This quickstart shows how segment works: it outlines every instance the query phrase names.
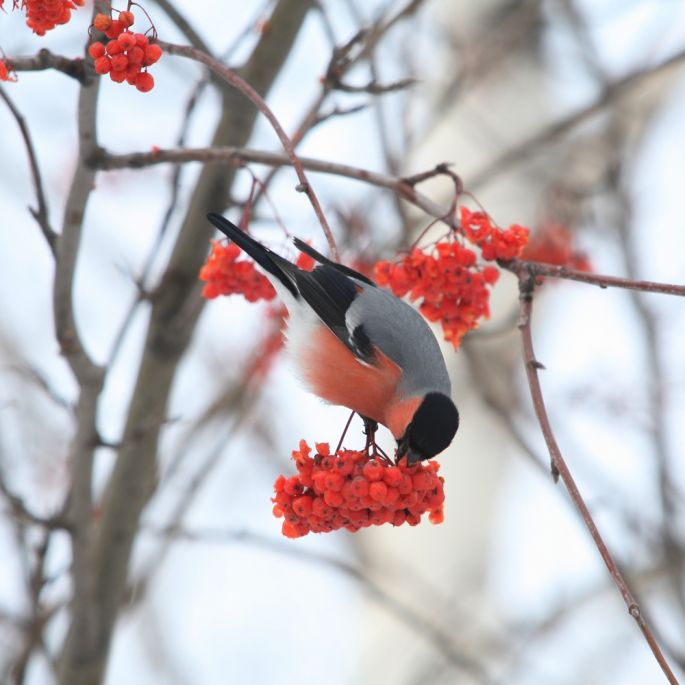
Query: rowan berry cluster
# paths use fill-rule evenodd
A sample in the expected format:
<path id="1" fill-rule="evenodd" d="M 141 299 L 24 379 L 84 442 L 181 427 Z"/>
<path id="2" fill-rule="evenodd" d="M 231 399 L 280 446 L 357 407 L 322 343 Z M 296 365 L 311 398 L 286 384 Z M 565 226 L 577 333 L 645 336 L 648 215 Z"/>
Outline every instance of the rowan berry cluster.
<path id="1" fill-rule="evenodd" d="M 242 250 L 234 243 L 229 243 L 224 245 L 217 241 L 212 241 L 212 249 L 208 258 L 199 273 L 199 279 L 206 282 L 201 294 L 207 299 L 212 299 L 222 295 L 242 294 L 250 302 L 255 302 L 259 300 L 272 300 L 276 294 L 274 288 L 265 276 L 256 270 L 254 262 L 250 260 L 239 260 Z"/>
<path id="2" fill-rule="evenodd" d="M 212 241 L 212 249 L 205 263 L 199 273 L 199 279 L 206 282 L 201 295 L 207 299 L 213 299 L 221 295 L 241 294 L 250 302 L 255 302 L 259 300 L 272 300 L 276 294 L 274 288 L 265 276 L 255 268 L 253 260 L 239 260 L 241 249 L 233 243 L 223 244 L 217 241 Z M 299 268 L 309 271 L 313 269 L 316 263 L 314 259 L 304 253 L 300 253 L 296 262 Z M 283 308 L 277 311 L 284 316 L 288 312 Z"/>
<path id="3" fill-rule="evenodd" d="M 468 241 L 480 248 L 482 259 L 490 261 L 499 260 L 507 261 L 515 258 L 520 255 L 528 240 L 529 234 L 529 229 L 516 224 L 512 225 L 506 230 L 502 230 L 492 224 L 489 216 L 483 212 L 473 212 L 466 207 L 462 206 L 460 212 L 462 230 Z"/>
<path id="4" fill-rule="evenodd" d="M 408 295 L 411 300 L 420 300 L 419 309 L 428 320 L 440 323 L 446 340 L 456 348 L 465 334 L 478 326 L 480 319 L 489 317 L 489 287 L 495 284 L 499 277 L 499 271 L 493 266 L 479 267 L 476 262 L 476 255 L 472 250 L 454 240 L 450 242 L 438 243 L 430 252 L 415 248 L 398 263 L 383 261 L 377 263 L 375 269 L 376 282 L 380 285 L 389 287 L 398 298 Z"/>
<path id="5" fill-rule="evenodd" d="M 27 19 L 26 23 L 37 36 L 43 36 L 58 25 L 66 24 L 71 19 L 71 11 L 84 4 L 85 0 L 20 0 L 13 0 L 12 10 L 20 7 L 26 10 Z M 1 10 L 4 2 L 0 1 Z"/>
<path id="6" fill-rule="evenodd" d="M 397 526 L 405 523 L 414 526 L 420 523 L 422 514 L 428 512 L 431 523 L 441 523 L 444 518 L 443 508 L 444 498 L 443 479 L 438 476 L 439 465 L 436 461 L 408 466 L 403 458 L 397 465 L 372 457 L 363 451 L 341 450 L 332 456 L 328 444 L 322 443 L 316 444 L 316 454 L 311 458 L 311 449 L 303 439 L 292 454 L 298 473 L 288 478 L 281 474 L 276 481 L 273 512 L 276 517 L 283 518 L 282 532 L 286 537 L 297 538 L 310 533 L 328 532 L 343 528 L 355 532 L 366 527 L 388 523 Z"/>
<path id="7" fill-rule="evenodd" d="M 490 316 L 489 306 L 490 288 L 498 281 L 499 270 L 491 265 L 479 265 L 475 251 L 464 245 L 454 233 L 450 233 L 445 240 L 437 243 L 429 250 L 414 248 L 398 262 L 379 261 L 375 267 L 375 279 L 379 285 L 389 287 L 398 298 L 406 296 L 415 301 L 420 300 L 419 309 L 428 320 L 440 323 L 446 340 L 457 348 L 465 334 L 478 326 L 480 320 Z M 484 260 L 511 259 L 519 255 L 528 238 L 528 229 L 515 225 L 504 231 L 493 226 L 486 214 L 461 208 L 462 233 L 468 241 L 479 248 Z"/>
<path id="8" fill-rule="evenodd" d="M 592 267 L 587 255 L 575 249 L 573 233 L 564 225 L 552 223 L 545 223 L 533 234 L 520 256 L 526 260 L 546 263 L 557 266 L 565 266 L 572 269 L 589 272 Z"/>
<path id="9" fill-rule="evenodd" d="M 95 71 L 101 75 L 109 74 L 111 80 L 118 83 L 126 82 L 142 92 L 149 92 L 154 86 L 154 79 L 147 69 L 161 58 L 163 51 L 157 43 L 151 43 L 147 35 L 140 33 L 134 33 L 129 30 L 136 19 L 131 11 L 120 11 L 117 20 L 106 14 L 96 14 L 92 27 L 110 39 L 106 44 L 98 41 L 92 43 L 88 51 L 94 62 Z"/>

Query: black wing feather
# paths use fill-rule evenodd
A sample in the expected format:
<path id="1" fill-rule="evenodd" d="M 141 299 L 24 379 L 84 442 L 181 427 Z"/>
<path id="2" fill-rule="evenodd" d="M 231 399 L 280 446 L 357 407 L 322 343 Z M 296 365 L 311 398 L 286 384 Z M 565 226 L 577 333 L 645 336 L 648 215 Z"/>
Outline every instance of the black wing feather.
<path id="1" fill-rule="evenodd" d="M 372 286 L 376 286 L 370 279 L 350 268 L 330 260 L 296 237 L 294 243 L 298 249 L 312 257 L 320 263 L 312 272 L 305 271 L 271 251 L 224 217 L 216 213 L 210 213 L 206 216 L 216 227 L 248 254 L 263 268 L 282 282 L 296 298 L 302 297 L 312 308 L 323 322 L 358 358 L 368 362 L 373 358 L 373 347 L 362 325 L 358 325 L 352 333 L 348 331 L 346 319 L 347 311 L 358 293 L 358 286 L 352 278 Z"/>
<path id="2" fill-rule="evenodd" d="M 376 285 L 372 280 L 353 269 L 342 264 L 334 262 L 323 255 L 299 238 L 295 237 L 292 241 L 298 250 L 307 254 L 321 264 L 329 266 L 346 275 L 361 281 L 369 285 L 376 287 Z"/>
<path id="3" fill-rule="evenodd" d="M 273 252 L 264 246 L 220 214 L 212 212 L 206 215 L 209 221 L 250 256 L 263 268 L 278 279 L 297 299 L 298 295 L 294 282 L 294 272 L 297 271 L 297 267 Z"/>
<path id="4" fill-rule="evenodd" d="M 357 326 L 351 335 L 347 327 L 346 317 L 347 311 L 358 294 L 357 285 L 335 265 L 324 264 L 317 267 L 311 272 L 299 271 L 296 277 L 296 285 L 302 297 L 312 308 L 323 322 L 356 356 L 365 361 L 369 361 L 373 356 L 373 350 L 369 339 L 361 325 Z"/>

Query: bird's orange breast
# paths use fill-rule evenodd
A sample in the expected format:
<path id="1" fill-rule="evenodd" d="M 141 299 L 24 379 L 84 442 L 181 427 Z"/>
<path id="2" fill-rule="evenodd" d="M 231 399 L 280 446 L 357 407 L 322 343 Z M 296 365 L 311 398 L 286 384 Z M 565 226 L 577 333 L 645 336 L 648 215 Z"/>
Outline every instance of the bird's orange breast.
<path id="1" fill-rule="evenodd" d="M 372 364 L 364 364 L 327 328 L 322 326 L 314 333 L 307 358 L 302 365 L 302 372 L 312 391 L 330 403 L 345 406 L 364 416 L 385 424 L 387 411 L 393 401 L 402 372 L 399 366 L 377 348 L 374 348 L 375 355 Z"/>

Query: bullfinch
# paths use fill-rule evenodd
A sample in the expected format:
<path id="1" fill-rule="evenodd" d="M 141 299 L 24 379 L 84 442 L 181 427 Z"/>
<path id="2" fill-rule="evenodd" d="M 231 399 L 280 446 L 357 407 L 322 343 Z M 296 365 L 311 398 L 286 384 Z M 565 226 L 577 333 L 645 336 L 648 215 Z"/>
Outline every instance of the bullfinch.
<path id="1" fill-rule="evenodd" d="M 434 457 L 449 446 L 459 426 L 459 412 L 450 397 L 451 386 L 445 363 L 435 336 L 421 315 L 407 303 L 377 286 L 367 277 L 346 266 L 331 261 L 299 239 L 294 239 L 295 246 L 320 263 L 312 272 L 305 271 L 268 249 L 221 215 L 210 212 L 207 217 L 211 223 L 244 251 L 263 269 L 288 310 L 287 347 L 306 385 L 316 394 L 329 403 L 344 406 L 358 413 L 372 432 L 379 422 L 389 429 L 397 441 L 397 460 L 405 456 L 409 464 Z"/>

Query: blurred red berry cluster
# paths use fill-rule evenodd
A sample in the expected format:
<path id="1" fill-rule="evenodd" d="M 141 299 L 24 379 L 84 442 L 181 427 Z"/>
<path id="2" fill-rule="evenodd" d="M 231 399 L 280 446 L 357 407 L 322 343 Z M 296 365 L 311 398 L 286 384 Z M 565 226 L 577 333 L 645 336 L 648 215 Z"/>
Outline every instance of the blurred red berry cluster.
<path id="1" fill-rule="evenodd" d="M 71 11 L 84 4 L 85 0 L 21 0 L 21 4 L 18 0 L 14 0 L 12 9 L 19 7 L 26 10 L 27 19 L 26 23 L 33 32 L 39 36 L 43 36 L 58 25 L 66 24 L 71 19 Z M 0 2 L 0 9 L 2 9 L 3 2 Z"/>
<path id="2" fill-rule="evenodd" d="M 553 223 L 546 223 L 541 226 L 532 236 L 521 254 L 522 258 L 529 261 L 535 261 L 587 272 L 592 271 L 592 266 L 586 254 L 576 249 L 574 242 L 574 234 L 564 225 Z"/>
<path id="3" fill-rule="evenodd" d="M 466 207 L 461 206 L 460 210 L 461 228 L 467 240 L 480 249 L 482 258 L 488 261 L 500 260 L 507 261 L 518 257 L 527 244 L 530 232 L 528 228 L 515 224 L 504 230 L 500 229 L 492 224 L 490 217 L 485 212 L 473 212 Z"/>
<path id="4" fill-rule="evenodd" d="M 299 473 L 288 478 L 282 475 L 276 480 L 273 512 L 276 517 L 283 518 L 282 532 L 286 537 L 297 538 L 312 532 L 328 532 L 343 528 L 353 532 L 372 525 L 390 524 L 397 526 L 407 523 L 413 526 L 420 523 L 422 514 L 429 512 L 429 521 L 440 524 L 444 518 L 443 508 L 444 498 L 443 479 L 438 476 L 439 464 L 434 461 L 407 466 L 405 458 L 396 465 L 370 456 L 365 451 L 340 450 L 333 456 L 327 443 L 316 444 L 316 454 L 311 458 L 311 449 L 303 439 L 298 449 L 291 454 Z"/>
<path id="5" fill-rule="evenodd" d="M 241 254 L 240 248 L 233 243 L 223 244 L 217 241 L 212 241 L 212 249 L 205 263 L 199 273 L 199 279 L 206 282 L 201 294 L 207 299 L 212 299 L 222 295 L 242 294 L 248 301 L 253 302 L 260 300 L 272 300 L 276 294 L 274 288 L 265 276 L 255 268 L 254 262 L 249 259 L 237 259 Z M 304 253 L 300 253 L 295 263 L 299 268 L 309 271 L 315 267 L 315 259 Z M 285 308 L 279 308 L 278 312 L 284 317 L 287 313 Z"/>
<path id="6" fill-rule="evenodd" d="M 134 33 L 129 30 L 136 19 L 131 11 L 120 11 L 117 20 L 106 14 L 96 14 L 92 27 L 110 39 L 106 44 L 98 41 L 92 43 L 88 51 L 94 62 L 95 71 L 101 75 L 109 74 L 111 80 L 118 83 L 126 82 L 142 92 L 149 92 L 154 86 L 154 79 L 147 69 L 162 57 L 162 49 L 158 44 L 150 42 L 148 37 L 142 33 Z"/>
<path id="7" fill-rule="evenodd" d="M 272 300 L 276 294 L 274 288 L 265 276 L 256 269 L 253 260 L 238 260 L 242 250 L 234 243 L 229 243 L 224 245 L 217 241 L 212 241 L 212 249 L 208 258 L 199 273 L 199 279 L 206 282 L 202 292 L 203 297 L 210 299 L 223 295 L 241 294 L 250 302 L 261 300 Z"/>

